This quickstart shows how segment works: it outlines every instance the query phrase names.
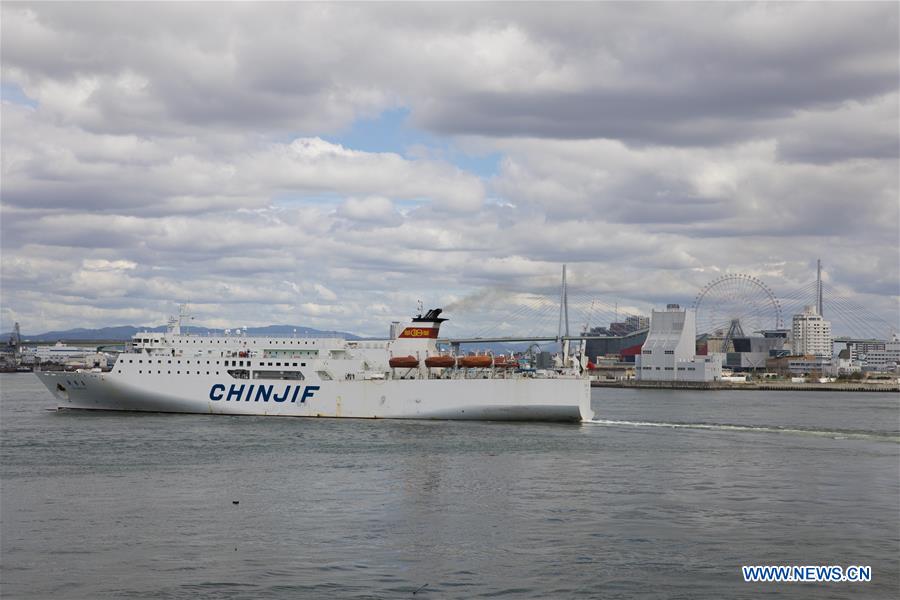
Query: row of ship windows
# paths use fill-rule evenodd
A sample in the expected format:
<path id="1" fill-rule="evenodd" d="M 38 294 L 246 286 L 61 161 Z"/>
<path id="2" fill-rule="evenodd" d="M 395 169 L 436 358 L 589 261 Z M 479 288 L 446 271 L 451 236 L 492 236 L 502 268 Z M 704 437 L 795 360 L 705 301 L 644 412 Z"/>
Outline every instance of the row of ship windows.
<path id="1" fill-rule="evenodd" d="M 186 376 L 192 373 L 189 371 L 185 371 Z M 181 375 L 181 370 L 177 371 L 176 370 L 176 374 Z M 201 375 L 201 371 L 196 371 L 196 375 Z M 211 373 L 210 371 L 206 371 L 206 375 L 210 375 Z M 139 370 L 138 373 L 141 374 L 143 373 L 143 370 Z M 152 374 L 152 370 L 148 370 L 148 374 Z M 162 370 L 158 370 L 157 373 L 162 374 Z M 171 374 L 171 370 L 167 370 L 167 374 Z M 219 375 L 219 371 L 215 371 L 215 375 Z M 116 372 L 122 373 L 121 368 Z"/>
<path id="2" fill-rule="evenodd" d="M 672 355 L 674 354 L 674 350 L 666 350 L 665 349 L 664 354 L 668 355 Z M 642 354 L 647 355 L 648 355 L 652 354 L 652 350 L 642 350 Z"/>
<path id="3" fill-rule="evenodd" d="M 300 371 L 253 371 L 253 379 L 305 380 L 305 378 Z M 251 371 L 245 369 L 227 370 L 228 375 L 236 379 L 249 379 L 251 376 Z M 325 380 L 331 380 L 331 376 L 327 372 L 319 371 L 320 377 Z M 184 375 L 190 375 L 192 371 L 185 371 Z M 182 374 L 181 370 L 177 370 L 176 375 Z M 162 374 L 162 370 L 157 370 L 157 374 Z M 171 370 L 167 370 L 167 374 L 171 376 Z M 196 371 L 196 375 L 201 375 L 201 371 Z M 138 373 L 143 375 L 143 370 L 139 370 Z M 206 375 L 210 375 L 211 371 L 206 371 Z M 215 371 L 215 375 L 219 375 L 220 371 Z M 152 374 L 152 370 L 148 370 L 148 374 Z M 117 372 L 122 373 L 121 368 Z M 72 384 L 67 379 L 67 383 Z"/>
<path id="4" fill-rule="evenodd" d="M 239 361 L 233 360 L 229 361 L 223 361 L 225 366 L 244 366 L 245 361 L 241 360 Z M 268 362 L 268 363 L 260 361 L 257 366 L 282 366 L 281 362 Z M 284 362 L 283 366 L 290 366 L 297 367 L 298 363 L 296 362 L 292 363 Z M 250 360 L 246 361 L 246 366 L 252 366 Z M 143 359 L 137 359 L 139 364 L 144 363 Z M 211 364 L 211 360 L 204 361 L 207 365 Z M 158 359 L 156 364 L 162 364 L 162 360 Z M 299 366 L 306 366 L 306 362 L 302 363 L 299 363 Z M 153 361 L 148 359 L 147 364 L 153 364 Z M 202 361 L 197 360 L 195 364 L 202 364 Z M 129 359 L 128 363 L 133 363 L 134 359 Z M 190 364 L 191 360 L 185 360 L 186 364 Z M 171 364 L 172 360 L 167 360 L 167 364 Z M 176 363 L 181 364 L 182 360 L 177 360 Z M 219 365 L 219 361 L 215 361 L 215 365 Z"/>
<path id="5" fill-rule="evenodd" d="M 682 371 L 686 370 L 693 371 L 695 370 L 695 367 L 678 367 L 677 370 Z M 640 368 L 643 370 L 653 370 L 653 367 L 648 366 L 644 366 Z M 664 370 L 675 370 L 671 367 L 664 367 Z M 660 370 L 660 367 L 655 367 L 655 370 Z"/>
<path id="6" fill-rule="evenodd" d="M 228 361 L 224 361 L 225 366 L 245 366 L 245 361 L 241 360 L 239 361 L 234 360 Z M 259 361 L 257 365 L 258 366 L 282 366 L 282 362 L 276 362 L 273 364 L 273 362 L 267 362 Z M 295 362 L 292 363 L 284 362 L 283 366 L 288 367 L 289 366 L 297 367 L 299 363 Z M 251 361 L 247 359 L 246 364 L 247 367 L 253 366 Z M 306 366 L 306 362 L 301 362 L 298 366 Z"/>
<path id="7" fill-rule="evenodd" d="M 201 339 L 199 340 L 195 339 L 183 341 L 173 340 L 172 344 L 181 343 L 191 343 L 195 344 L 200 343 L 213 343 L 217 344 L 236 340 L 227 340 L 209 339 L 211 340 Z M 165 343 L 165 340 L 138 339 L 140 340 L 135 340 L 136 343 L 142 343 L 146 344 L 153 343 Z M 294 340 L 288 341 L 275 341 L 269 340 L 267 344 L 292 345 L 296 342 Z M 303 341 L 303 345 L 309 345 L 309 341 Z M 251 340 L 251 343 L 255 345 L 258 340 Z M 242 340 L 237 340 L 246 345 L 247 342 Z M 300 345 L 300 341 L 296 340 L 297 345 Z M 314 341 L 312 345 L 316 345 Z"/>

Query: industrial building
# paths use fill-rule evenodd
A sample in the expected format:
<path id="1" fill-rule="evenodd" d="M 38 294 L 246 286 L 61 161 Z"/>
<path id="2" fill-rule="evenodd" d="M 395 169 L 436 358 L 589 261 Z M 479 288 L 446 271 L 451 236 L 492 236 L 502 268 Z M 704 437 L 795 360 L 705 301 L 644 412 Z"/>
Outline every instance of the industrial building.
<path id="1" fill-rule="evenodd" d="M 107 353 L 98 352 L 95 348 L 85 347 L 68 346 L 59 342 L 52 346 L 40 346 L 23 348 L 21 355 L 21 364 L 32 365 L 40 365 L 44 364 L 61 365 L 74 368 L 104 368 L 108 366 L 110 357 Z"/>
<path id="2" fill-rule="evenodd" d="M 636 360 L 635 370 L 638 381 L 719 381 L 722 376 L 722 356 L 718 354 L 703 356 L 696 356 L 696 334 L 695 315 L 693 311 L 681 309 L 678 304 L 669 304 L 665 311 L 652 311 L 648 335 Z"/>
<path id="3" fill-rule="evenodd" d="M 626 317 L 624 321 L 619 321 L 611 322 L 608 327 L 601 327 L 593 328 L 590 332 L 596 335 L 605 335 L 622 337 L 635 332 L 648 329 L 649 327 L 649 317 L 638 315 L 632 315 Z"/>
<path id="4" fill-rule="evenodd" d="M 627 333 L 619 337 L 611 337 L 599 339 L 587 339 L 586 354 L 594 362 L 598 364 L 606 357 L 614 357 L 624 362 L 633 363 L 648 335 L 648 331 L 646 328 Z M 596 328 L 589 331 L 590 335 L 606 335 L 598 330 L 606 328 Z M 649 326 L 649 318 L 646 325 Z"/>
<path id="5" fill-rule="evenodd" d="M 767 360 L 790 354 L 787 335 L 789 331 L 779 329 L 777 330 L 765 330 L 761 332 L 763 336 L 749 336 L 734 338 L 732 341 L 734 352 L 727 352 L 724 366 L 735 371 L 746 371 L 765 370 Z"/>
<path id="6" fill-rule="evenodd" d="M 0 370 L 5 371 L 14 371 L 19 364 L 21 352 L 21 337 L 19 323 L 16 322 L 13 330 L 9 337 L 0 344 Z"/>

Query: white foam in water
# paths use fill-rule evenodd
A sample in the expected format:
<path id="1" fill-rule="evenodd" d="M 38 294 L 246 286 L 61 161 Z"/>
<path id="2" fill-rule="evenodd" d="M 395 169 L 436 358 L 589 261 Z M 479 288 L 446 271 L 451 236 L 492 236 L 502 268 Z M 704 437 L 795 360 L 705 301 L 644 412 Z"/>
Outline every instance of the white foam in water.
<path id="1" fill-rule="evenodd" d="M 835 439 L 865 439 L 896 442 L 900 444 L 900 437 L 890 434 L 868 433 L 824 430 L 813 430 L 782 428 L 765 426 L 756 426 L 724 424 L 688 423 L 677 423 L 592 419 L 582 421 L 582 423 L 600 425 L 613 426 L 654 427 L 660 428 L 726 431 L 741 431 L 765 433 L 771 433 L 794 434 L 827 437 Z"/>

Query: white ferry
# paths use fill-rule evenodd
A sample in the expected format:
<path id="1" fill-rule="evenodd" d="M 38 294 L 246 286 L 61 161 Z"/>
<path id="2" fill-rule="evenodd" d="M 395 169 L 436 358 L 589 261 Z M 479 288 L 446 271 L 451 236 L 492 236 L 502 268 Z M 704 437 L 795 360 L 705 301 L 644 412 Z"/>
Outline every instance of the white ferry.
<path id="1" fill-rule="evenodd" d="M 170 320 L 166 333 L 143 332 L 135 335 L 127 351 L 120 355 L 111 369 L 74 372 L 36 371 L 37 376 L 59 401 L 59 408 L 157 412 L 318 417 L 531 421 L 579 421 L 592 419 L 589 380 L 574 360 L 567 368 L 541 372 L 522 368 L 513 360 L 487 355 L 453 356 L 439 351 L 437 341 L 442 309 L 433 309 L 404 324 L 392 323 L 390 340 L 348 340 L 341 338 L 251 337 L 244 335 L 200 335 L 181 332 L 183 312 Z"/>

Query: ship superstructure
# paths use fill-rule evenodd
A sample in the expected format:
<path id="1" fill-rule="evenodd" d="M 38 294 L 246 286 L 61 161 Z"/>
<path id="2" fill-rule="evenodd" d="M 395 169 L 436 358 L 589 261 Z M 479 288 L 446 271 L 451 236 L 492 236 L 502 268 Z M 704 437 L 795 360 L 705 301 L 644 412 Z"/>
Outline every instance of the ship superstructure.
<path id="1" fill-rule="evenodd" d="M 376 418 L 578 421 L 591 418 L 589 381 L 576 370 L 542 373 L 520 369 L 514 361 L 488 355 L 455 357 L 438 350 L 437 340 L 442 318 L 440 309 L 433 309 L 404 323 L 393 323 L 389 340 L 350 340 L 336 337 L 316 338 L 300 337 L 248 336 L 239 332 L 226 335 L 182 334 L 183 311 L 170 321 L 166 332 L 142 332 L 135 335 L 127 352 L 120 354 L 110 371 L 36 373 L 64 408 L 257 415 Z"/>

